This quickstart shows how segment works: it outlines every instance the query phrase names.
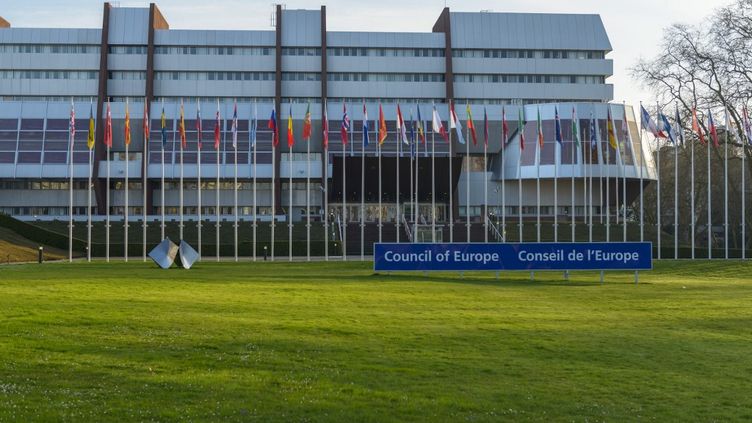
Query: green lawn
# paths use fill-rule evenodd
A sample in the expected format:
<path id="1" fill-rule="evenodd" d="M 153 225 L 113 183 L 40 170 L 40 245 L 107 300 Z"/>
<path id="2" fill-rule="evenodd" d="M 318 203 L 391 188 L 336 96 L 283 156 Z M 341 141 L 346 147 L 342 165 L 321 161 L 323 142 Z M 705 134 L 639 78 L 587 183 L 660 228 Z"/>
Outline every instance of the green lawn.
<path id="1" fill-rule="evenodd" d="M 57 263 L 0 267 L 0 421 L 376 421 L 729 421 L 750 421 L 752 410 L 752 262 L 658 262 L 654 271 L 641 273 L 641 284 L 634 286 L 632 273 L 607 274 L 607 283 L 601 286 L 595 273 L 575 273 L 567 283 L 557 273 L 540 274 L 530 283 L 528 274 L 503 274 L 499 282 L 490 274 L 434 274 L 373 275 L 369 263 L 199 263 L 194 269 L 161 271 L 145 263 Z"/>

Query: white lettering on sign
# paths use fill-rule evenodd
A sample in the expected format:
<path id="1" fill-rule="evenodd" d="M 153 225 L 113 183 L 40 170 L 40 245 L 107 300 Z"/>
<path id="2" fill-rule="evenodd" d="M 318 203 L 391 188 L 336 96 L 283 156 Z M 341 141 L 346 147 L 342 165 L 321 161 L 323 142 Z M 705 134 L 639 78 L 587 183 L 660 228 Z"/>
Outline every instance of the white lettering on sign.
<path id="1" fill-rule="evenodd" d="M 487 264 L 493 262 L 498 262 L 500 259 L 498 253 L 469 253 L 458 251 L 454 251 L 453 260 L 456 262 L 462 262 L 464 263 L 469 262 Z"/>
<path id="2" fill-rule="evenodd" d="M 388 262 L 430 262 L 432 259 L 432 253 L 430 250 L 426 250 L 421 253 L 399 253 L 392 251 L 387 251 L 384 256 L 385 260 Z"/>

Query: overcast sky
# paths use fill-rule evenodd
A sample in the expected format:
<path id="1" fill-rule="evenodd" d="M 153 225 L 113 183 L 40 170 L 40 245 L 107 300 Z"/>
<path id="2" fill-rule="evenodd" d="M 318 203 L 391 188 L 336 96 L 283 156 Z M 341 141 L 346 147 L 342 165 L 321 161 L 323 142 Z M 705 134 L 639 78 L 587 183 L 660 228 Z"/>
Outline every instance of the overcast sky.
<path id="1" fill-rule="evenodd" d="M 429 32 L 445 4 L 455 11 L 532 12 L 576 13 L 593 13 L 601 15 L 614 50 L 607 56 L 614 61 L 614 75 L 607 81 L 615 86 L 615 101 L 636 104 L 641 100 L 651 102 L 652 96 L 631 79 L 628 69 L 641 57 L 650 57 L 657 52 L 663 28 L 675 22 L 697 23 L 717 9 L 732 0 L 541 0 L 375 0 L 371 1 L 351 0 L 330 0 L 319 2 L 291 0 L 285 3 L 288 9 L 317 8 L 322 4 L 328 6 L 327 22 L 329 30 L 368 31 Z M 189 29 L 270 29 L 272 1 L 239 0 L 162 0 L 156 2 L 172 28 Z M 15 27 L 101 27 L 102 0 L 3 0 L 0 14 Z M 148 1 L 125 0 L 112 3 L 125 7 L 147 7 Z"/>

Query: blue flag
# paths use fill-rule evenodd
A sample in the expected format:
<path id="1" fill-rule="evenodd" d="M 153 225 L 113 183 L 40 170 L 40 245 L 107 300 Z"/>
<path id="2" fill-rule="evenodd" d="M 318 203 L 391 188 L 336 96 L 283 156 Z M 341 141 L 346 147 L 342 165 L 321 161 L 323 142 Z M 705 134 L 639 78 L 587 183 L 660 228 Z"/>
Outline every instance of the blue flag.
<path id="1" fill-rule="evenodd" d="M 560 117 L 558 111 L 558 106 L 555 106 L 555 134 L 556 140 L 559 144 L 563 144 L 562 130 Z"/>

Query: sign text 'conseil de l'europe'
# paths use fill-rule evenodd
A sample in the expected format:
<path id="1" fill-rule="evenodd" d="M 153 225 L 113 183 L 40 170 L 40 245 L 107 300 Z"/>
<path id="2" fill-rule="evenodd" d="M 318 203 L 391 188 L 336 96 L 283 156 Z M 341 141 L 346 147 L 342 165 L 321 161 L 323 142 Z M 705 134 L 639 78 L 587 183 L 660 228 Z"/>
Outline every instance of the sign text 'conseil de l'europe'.
<path id="1" fill-rule="evenodd" d="M 652 244 L 648 242 L 622 242 L 618 243 L 441 243 L 379 243 L 374 246 L 374 271 L 462 271 L 483 270 L 490 271 L 513 270 L 647 270 L 652 269 Z"/>

